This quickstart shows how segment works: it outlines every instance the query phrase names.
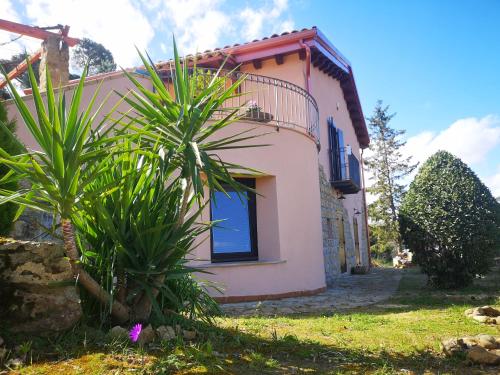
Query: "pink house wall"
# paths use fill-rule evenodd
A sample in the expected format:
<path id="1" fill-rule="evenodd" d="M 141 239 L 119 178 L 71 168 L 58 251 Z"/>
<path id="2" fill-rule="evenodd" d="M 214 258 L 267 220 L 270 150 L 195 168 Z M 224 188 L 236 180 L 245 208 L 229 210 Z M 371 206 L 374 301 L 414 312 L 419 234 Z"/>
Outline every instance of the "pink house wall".
<path id="1" fill-rule="evenodd" d="M 292 130 L 282 129 L 278 132 L 272 126 L 260 125 L 255 133 L 270 133 L 249 143 L 271 144 L 271 146 L 246 150 L 228 150 L 219 154 L 224 160 L 254 168 L 263 173 L 266 177 L 257 177 L 256 191 L 263 195 L 257 197 L 257 229 L 259 262 L 250 262 L 207 264 L 210 254 L 210 244 L 208 240 L 201 244 L 193 255 L 203 260 L 193 263 L 216 274 L 199 276 L 222 283 L 225 287 L 225 296 L 254 296 L 314 290 L 325 286 L 325 282 L 322 249 L 321 218 L 317 162 L 317 150 L 314 141 L 305 135 Z M 251 122 L 240 122 L 225 131 L 229 134 L 256 126 Z M 208 208 L 205 214 L 208 219 L 209 213 Z"/>

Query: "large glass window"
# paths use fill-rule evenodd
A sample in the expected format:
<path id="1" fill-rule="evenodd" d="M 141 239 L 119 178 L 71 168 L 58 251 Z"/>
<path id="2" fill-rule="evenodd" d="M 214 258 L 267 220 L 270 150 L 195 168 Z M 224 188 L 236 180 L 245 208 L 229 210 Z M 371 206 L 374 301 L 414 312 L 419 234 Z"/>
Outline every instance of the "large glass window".
<path id="1" fill-rule="evenodd" d="M 211 220 L 222 220 L 212 228 L 211 235 L 211 251 L 212 261 L 257 260 L 257 254 L 256 211 L 256 202 L 255 193 L 247 191 L 239 194 L 234 191 L 230 186 L 223 186 L 227 194 L 220 192 L 215 192 L 215 198 L 211 202 Z M 238 181 L 255 190 L 255 179 L 245 179 L 238 179 Z"/>

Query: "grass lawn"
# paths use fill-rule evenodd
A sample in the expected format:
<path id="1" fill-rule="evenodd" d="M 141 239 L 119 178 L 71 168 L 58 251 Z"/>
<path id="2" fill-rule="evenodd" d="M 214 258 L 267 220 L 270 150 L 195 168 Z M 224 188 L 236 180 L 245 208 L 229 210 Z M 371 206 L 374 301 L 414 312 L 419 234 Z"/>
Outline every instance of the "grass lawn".
<path id="1" fill-rule="evenodd" d="M 207 373 L 266 374 L 282 373 L 289 374 L 408 374 L 415 373 L 443 374 L 500 373 L 500 368 L 469 367 L 462 359 L 447 359 L 441 354 L 439 343 L 442 338 L 483 333 L 500 335 L 499 328 L 480 324 L 466 318 L 463 311 L 470 307 L 500 303 L 500 273 L 498 267 L 486 278 L 478 281 L 472 286 L 458 292 L 438 292 L 425 287 L 425 277 L 415 269 L 405 271 L 397 295 L 375 307 L 369 307 L 331 314 L 265 317 L 222 318 L 217 321 L 217 327 L 204 330 L 194 344 L 180 341 L 166 343 L 145 351 L 126 343 L 108 342 L 103 334 L 90 328 L 81 327 L 56 339 L 50 340 L 24 340 L 32 363 L 17 371 L 23 374 L 88 374 L 157 373 L 201 374 Z"/>

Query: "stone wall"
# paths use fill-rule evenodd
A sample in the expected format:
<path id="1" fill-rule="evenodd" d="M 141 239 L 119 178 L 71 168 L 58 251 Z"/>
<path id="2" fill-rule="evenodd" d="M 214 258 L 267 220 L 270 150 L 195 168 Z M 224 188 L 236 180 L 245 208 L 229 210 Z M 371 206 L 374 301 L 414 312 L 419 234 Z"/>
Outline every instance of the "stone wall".
<path id="1" fill-rule="evenodd" d="M 333 285 L 336 279 L 341 273 L 341 269 L 339 253 L 340 249 L 339 238 L 339 228 L 340 218 L 344 218 L 345 247 L 347 264 L 347 274 L 356 265 L 354 237 L 352 232 L 351 219 L 342 204 L 342 200 L 338 199 L 325 174 L 322 165 L 319 166 L 320 182 L 321 206 L 323 237 L 323 250 L 325 269 L 325 273 L 327 285 Z M 361 264 L 366 265 L 368 261 L 366 242 L 366 226 L 363 212 L 358 218 L 358 222 L 361 228 L 359 242 L 360 240 L 360 252 Z"/>
<path id="2" fill-rule="evenodd" d="M 82 314 L 80 299 L 76 289 L 69 263 L 65 257 L 62 246 L 56 243 L 44 242 L 17 241 L 6 239 L 0 239 L 0 321 L 3 327 L 13 332 L 28 332 L 36 334 L 41 334 L 65 330 L 72 327 L 80 318 Z"/>

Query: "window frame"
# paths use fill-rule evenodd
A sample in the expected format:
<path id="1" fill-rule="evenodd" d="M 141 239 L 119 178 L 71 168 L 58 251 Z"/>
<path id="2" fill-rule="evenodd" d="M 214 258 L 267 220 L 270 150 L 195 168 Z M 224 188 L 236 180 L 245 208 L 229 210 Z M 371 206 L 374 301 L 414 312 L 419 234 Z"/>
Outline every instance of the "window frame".
<path id="1" fill-rule="evenodd" d="M 211 262 L 214 263 L 238 261 L 253 261 L 258 260 L 257 224 L 256 195 L 255 191 L 256 183 L 256 178 L 235 178 L 235 180 L 253 190 L 254 191 L 247 190 L 248 198 L 248 205 L 250 244 L 251 252 L 214 253 L 214 243 L 213 228 L 210 229 L 210 250 Z M 222 187 L 228 192 L 233 192 L 236 190 L 227 184 L 222 184 Z M 213 199 L 210 199 L 210 220 L 213 221 L 213 211 L 212 209 Z"/>

